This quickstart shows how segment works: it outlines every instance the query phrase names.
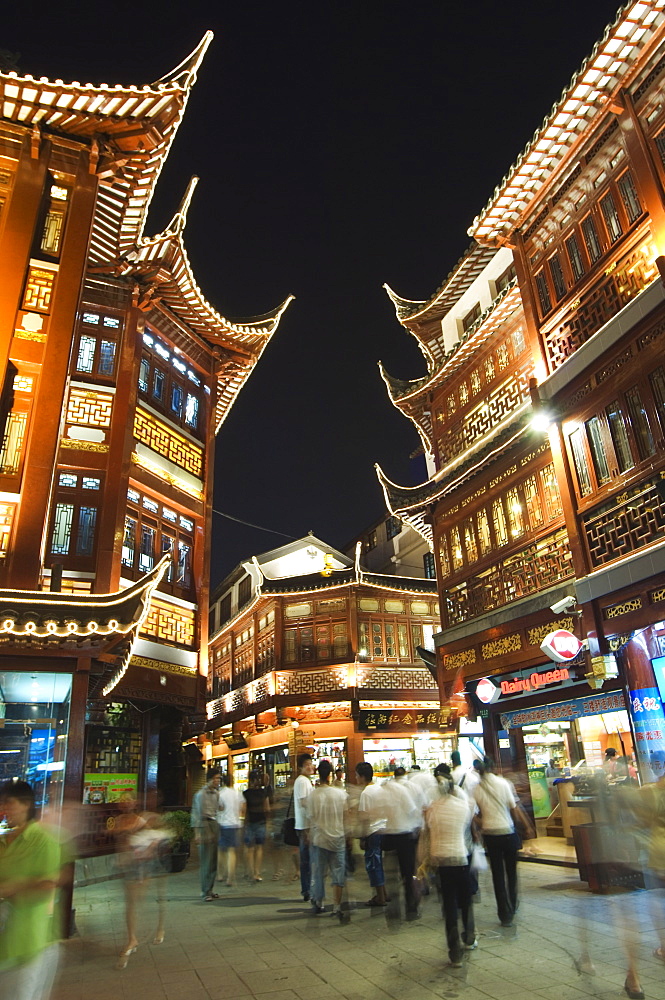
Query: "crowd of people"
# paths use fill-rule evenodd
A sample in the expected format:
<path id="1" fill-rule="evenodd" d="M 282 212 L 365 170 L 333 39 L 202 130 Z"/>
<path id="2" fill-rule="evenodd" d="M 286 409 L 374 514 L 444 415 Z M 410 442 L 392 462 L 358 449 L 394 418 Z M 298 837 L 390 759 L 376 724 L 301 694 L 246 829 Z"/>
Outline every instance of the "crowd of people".
<path id="1" fill-rule="evenodd" d="M 490 759 L 474 760 L 472 768 L 464 767 L 456 751 L 448 763 L 441 763 L 431 772 L 397 767 L 390 778 L 377 780 L 370 762 L 358 762 L 351 782 L 325 758 L 316 767 L 310 752 L 297 757 L 297 776 L 283 788 L 273 789 L 265 771 L 253 770 L 244 793 L 234 788 L 230 776 L 214 768 L 194 797 L 190 819 L 198 850 L 201 897 L 208 903 L 220 898 L 216 888 L 237 884 L 239 852 L 244 847 L 244 878 L 261 883 L 266 860 L 272 867 L 272 877 L 299 880 L 302 897 L 315 918 L 328 911 L 344 925 L 358 903 L 358 877 L 351 903 L 347 884 L 360 846 L 368 885 L 365 906 L 383 911 L 388 924 L 419 919 L 421 896 L 436 890 L 440 896 L 450 966 L 461 967 L 465 953 L 478 947 L 473 904 L 478 898 L 478 871 L 489 868 L 500 926 L 512 927 L 519 904 L 517 868 L 523 841 L 536 835 L 534 822 L 520 798 L 528 800 L 517 774 L 509 778 L 494 773 Z M 0 786 L 0 816 L 5 816 L 0 845 L 0 995 L 23 1000 L 41 1000 L 48 996 L 58 963 L 58 940 L 64 935 L 57 916 L 63 887 L 70 884 L 73 838 L 49 823 L 47 815 L 37 821 L 34 792 L 28 783 L 16 780 Z M 596 775 L 595 796 L 617 856 L 619 845 L 643 877 L 661 940 L 653 955 L 665 963 L 662 904 L 665 887 L 665 777 L 641 787 L 628 771 L 614 774 L 612 753 Z M 117 868 L 125 887 L 127 939 L 117 965 L 124 969 L 137 945 L 136 911 L 148 885 L 158 904 L 153 944 L 162 944 L 165 933 L 165 877 L 169 871 L 169 826 L 158 809 L 140 809 L 135 799 L 127 796 L 115 821 Z M 630 893 L 625 905 L 616 905 L 627 962 L 626 994 L 632 1000 L 645 996 L 639 982 L 637 921 L 630 913 Z M 590 958 L 582 953 L 578 969 L 592 969 Z"/>
<path id="2" fill-rule="evenodd" d="M 232 787 L 229 777 L 214 769 L 193 800 L 192 821 L 199 850 L 201 896 L 207 903 L 220 897 L 214 888 L 217 880 L 234 885 L 237 851 L 244 842 L 247 878 L 262 881 L 263 846 L 268 839 L 280 859 L 280 850 L 297 852 L 297 870 L 303 899 L 317 916 L 325 911 L 329 883 L 333 914 L 343 924 L 351 918 L 345 889 L 348 873 L 353 870 L 353 842 L 359 840 L 371 893 L 366 905 L 385 909 L 387 921 L 418 920 L 421 894 L 430 891 L 433 872 L 441 896 L 450 962 L 459 966 L 464 950 L 476 948 L 472 900 L 478 891 L 476 870 L 489 862 L 500 924 L 511 926 L 518 906 L 517 861 L 523 837 L 536 834 L 511 782 L 493 772 L 489 760 L 476 760 L 472 769 L 463 768 L 458 751 L 453 753 L 450 765 L 442 763 L 432 773 L 398 767 L 391 778 L 377 783 L 371 764 L 363 760 L 355 767 L 355 782 L 346 783 L 326 758 L 315 767 L 311 753 L 302 753 L 297 760 L 298 773 L 291 788 L 277 795 L 262 771 L 251 771 L 248 788 L 241 794 Z M 281 874 L 282 861 L 275 860 L 273 878 Z"/>

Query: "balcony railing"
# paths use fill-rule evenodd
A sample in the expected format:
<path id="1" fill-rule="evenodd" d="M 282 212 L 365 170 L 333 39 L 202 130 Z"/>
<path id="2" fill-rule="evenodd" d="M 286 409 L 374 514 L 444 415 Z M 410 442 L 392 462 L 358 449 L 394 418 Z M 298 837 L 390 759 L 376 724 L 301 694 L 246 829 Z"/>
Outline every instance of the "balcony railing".
<path id="1" fill-rule="evenodd" d="M 544 325 L 543 335 L 550 371 L 555 370 L 633 298 L 648 286 L 659 274 L 654 262 L 658 251 L 648 237 L 607 267 L 604 274 L 578 299 L 569 304 L 563 314 L 564 318 L 549 329 Z"/>
<path id="2" fill-rule="evenodd" d="M 645 480 L 601 505 L 592 509 L 583 516 L 582 522 L 592 567 L 598 567 L 635 552 L 654 542 L 662 541 L 665 536 L 665 481 L 655 478 Z"/>
<path id="3" fill-rule="evenodd" d="M 574 573 L 566 529 L 561 529 L 554 533 L 532 541 L 522 549 L 444 592 L 444 613 L 448 627 L 463 622 L 497 608 L 550 587 L 563 580 L 571 578 Z"/>

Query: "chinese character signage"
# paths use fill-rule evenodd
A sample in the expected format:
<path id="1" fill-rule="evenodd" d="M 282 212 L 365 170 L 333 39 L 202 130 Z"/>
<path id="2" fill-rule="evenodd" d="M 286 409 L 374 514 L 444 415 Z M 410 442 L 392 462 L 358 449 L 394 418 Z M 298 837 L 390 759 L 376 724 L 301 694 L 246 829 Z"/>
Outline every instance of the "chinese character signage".
<path id="1" fill-rule="evenodd" d="M 406 710 L 382 711 L 362 710 L 359 714 L 358 729 L 366 731 L 440 731 L 449 731 L 454 728 L 455 714 L 449 709 L 429 709 L 425 710 Z"/>
<path id="2" fill-rule="evenodd" d="M 636 750 L 642 778 L 645 783 L 656 781 L 665 774 L 665 717 L 658 687 L 637 689 L 630 692 L 630 710 L 635 732 Z"/>
<path id="3" fill-rule="evenodd" d="M 501 713 L 501 721 L 504 729 L 556 721 L 571 720 L 586 716 L 591 716 L 619 710 L 626 710 L 623 695 L 619 692 L 605 694 L 589 695 L 585 697 L 524 710 Z"/>

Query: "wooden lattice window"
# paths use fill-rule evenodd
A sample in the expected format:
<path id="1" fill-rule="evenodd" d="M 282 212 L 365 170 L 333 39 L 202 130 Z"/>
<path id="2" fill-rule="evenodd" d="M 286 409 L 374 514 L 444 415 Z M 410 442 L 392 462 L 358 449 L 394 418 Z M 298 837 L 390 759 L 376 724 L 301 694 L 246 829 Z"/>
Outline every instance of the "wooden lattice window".
<path id="1" fill-rule="evenodd" d="M 30 265 L 23 298 L 23 309 L 28 310 L 33 310 L 44 313 L 49 313 L 56 271 Z"/>

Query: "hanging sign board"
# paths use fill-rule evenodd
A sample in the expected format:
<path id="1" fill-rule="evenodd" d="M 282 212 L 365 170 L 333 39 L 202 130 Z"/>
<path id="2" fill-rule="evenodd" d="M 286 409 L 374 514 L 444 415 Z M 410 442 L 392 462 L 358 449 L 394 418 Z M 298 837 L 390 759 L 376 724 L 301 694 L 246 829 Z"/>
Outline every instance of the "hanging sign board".
<path id="1" fill-rule="evenodd" d="M 541 651 L 553 661 L 559 663 L 571 661 L 577 656 L 582 647 L 582 643 L 574 634 L 567 630 L 563 629 L 559 629 L 548 634 L 544 639 L 540 645 Z"/>

